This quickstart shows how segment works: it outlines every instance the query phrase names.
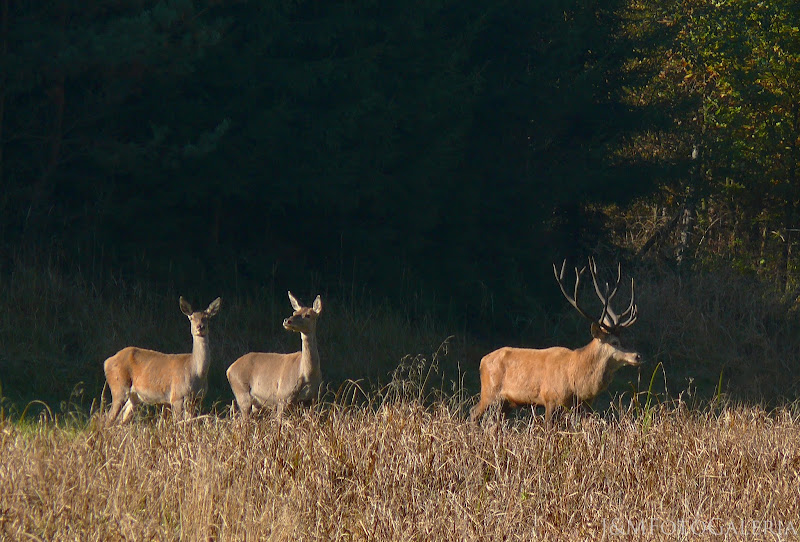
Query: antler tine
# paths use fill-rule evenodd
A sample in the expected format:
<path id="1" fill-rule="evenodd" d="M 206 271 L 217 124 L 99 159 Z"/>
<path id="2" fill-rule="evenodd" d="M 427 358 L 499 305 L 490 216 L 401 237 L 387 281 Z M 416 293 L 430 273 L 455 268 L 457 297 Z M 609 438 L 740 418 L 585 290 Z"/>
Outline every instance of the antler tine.
<path id="1" fill-rule="evenodd" d="M 631 278 L 631 295 L 630 302 L 628 306 L 624 312 L 620 314 L 620 318 L 627 316 L 635 310 L 634 289 L 634 280 L 635 279 Z"/>
<path id="2" fill-rule="evenodd" d="M 608 284 L 606 283 L 606 297 L 604 297 L 600 291 L 600 289 L 596 279 L 597 271 L 596 263 L 593 257 L 589 258 L 591 272 L 596 293 L 605 304 L 606 300 L 610 303 L 610 302 L 616 294 L 621 280 L 621 264 L 618 264 L 618 275 L 613 289 L 609 295 L 608 290 Z"/>
<path id="3" fill-rule="evenodd" d="M 573 296 L 574 301 L 577 309 L 578 298 L 579 286 L 580 279 L 585 271 L 586 267 L 580 268 L 580 272 L 576 266 L 575 271 L 576 277 Z"/>
<path id="4" fill-rule="evenodd" d="M 630 326 L 638 320 L 638 309 L 634 304 L 632 312 L 628 319 L 616 326 L 621 329 L 626 328 Z"/>
<path id="5" fill-rule="evenodd" d="M 585 311 L 579 306 L 577 301 L 579 282 L 581 276 L 585 270 L 585 267 L 579 271 L 575 267 L 576 279 L 574 293 L 572 297 L 570 297 L 565 288 L 563 283 L 566 263 L 566 258 L 562 264 L 560 275 L 555 264 L 553 264 L 554 274 L 560 289 L 567 300 L 581 315 L 593 323 L 594 319 Z"/>
<path id="6" fill-rule="evenodd" d="M 621 265 L 618 266 L 618 276 L 613 290 L 609 293 L 609 286 L 606 282 L 605 297 L 601 292 L 600 287 L 597 281 L 597 269 L 596 262 L 593 257 L 589 257 L 589 264 L 594 288 L 598 297 L 603 304 L 603 309 L 598 322 L 606 331 L 611 332 L 618 326 L 619 318 L 610 306 L 610 302 L 617 293 L 621 277 Z M 606 323 L 606 315 L 610 321 L 610 325 Z"/>
<path id="7" fill-rule="evenodd" d="M 627 327 L 633 324 L 637 320 L 638 316 L 638 309 L 635 303 L 635 291 L 634 280 L 635 279 L 631 278 L 631 298 L 630 303 L 628 307 L 620 316 L 621 319 L 627 317 L 627 320 L 619 324 L 620 327 Z"/>

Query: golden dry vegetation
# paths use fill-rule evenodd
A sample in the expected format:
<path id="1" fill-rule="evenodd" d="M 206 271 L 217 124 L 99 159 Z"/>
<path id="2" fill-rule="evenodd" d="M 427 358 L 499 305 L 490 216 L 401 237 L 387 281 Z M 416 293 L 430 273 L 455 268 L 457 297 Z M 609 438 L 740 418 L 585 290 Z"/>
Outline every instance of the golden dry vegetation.
<path id="1" fill-rule="evenodd" d="M 97 417 L 82 424 L 24 423 L 1 422 L 0 434 L 0 538 L 11 540 L 672 540 L 800 540 L 800 412 L 795 404 L 770 411 L 751 406 L 722 406 L 691 409 L 681 402 L 561 418 L 558 429 L 545 430 L 540 416 L 523 415 L 507 421 L 490 415 L 480 426 L 465 422 L 466 401 L 442 398 L 424 406 L 417 400 L 374 395 L 368 404 L 345 406 L 343 400 L 291 411 L 280 421 L 268 414 L 248 423 L 222 415 L 201 416 L 184 424 L 146 417 L 126 426 L 107 426 Z"/>

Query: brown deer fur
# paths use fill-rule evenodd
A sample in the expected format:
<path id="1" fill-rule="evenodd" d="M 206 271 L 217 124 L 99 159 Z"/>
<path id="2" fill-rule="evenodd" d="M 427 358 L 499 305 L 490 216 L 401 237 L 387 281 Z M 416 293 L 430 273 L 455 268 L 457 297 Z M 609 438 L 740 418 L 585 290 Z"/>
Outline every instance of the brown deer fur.
<path id="1" fill-rule="evenodd" d="M 193 353 L 179 354 L 167 354 L 136 347 L 126 347 L 104 361 L 104 370 L 107 382 L 112 394 L 112 404 L 107 418 L 113 422 L 124 407 L 122 423 L 128 422 L 138 403 L 159 404 L 170 404 L 175 418 L 189 415 L 188 403 L 201 396 L 206 392 L 208 368 L 210 362 L 208 346 L 208 320 L 219 312 L 221 298 L 216 298 L 205 311 L 193 312 L 190 304 L 181 297 L 179 301 L 181 310 L 190 319 L 193 342 Z"/>
<path id="2" fill-rule="evenodd" d="M 491 404 L 504 400 L 511 409 L 523 405 L 539 405 L 545 407 L 545 419 L 550 424 L 556 406 L 567 407 L 584 402 L 589 403 L 608 387 L 615 372 L 624 365 L 636 366 L 640 363 L 638 354 L 620 349 L 618 338 L 598 330 L 599 335 L 584 347 L 574 350 L 561 347 L 554 347 L 543 349 L 531 349 L 504 347 L 494 351 L 483 357 L 480 364 L 481 396 L 479 404 L 472 410 L 471 417 L 473 421 L 480 417 Z"/>
<path id="3" fill-rule="evenodd" d="M 222 299 L 217 298 L 203 311 L 193 312 L 190 304 L 181 297 L 179 301 L 181 311 L 190 319 L 192 335 L 192 354 L 168 354 L 131 346 L 122 349 L 104 362 L 103 367 L 111 394 L 111 409 L 108 414 L 108 420 L 114 422 L 123 406 L 122 423 L 128 422 L 138 403 L 159 404 L 170 404 L 175 417 L 190 415 L 187 403 L 204 395 L 208 384 L 208 368 L 210 361 L 208 346 L 208 320 L 218 313 Z"/>
<path id="4" fill-rule="evenodd" d="M 639 366 L 641 357 L 638 353 L 620 347 L 619 332 L 634 323 L 637 317 L 637 311 L 633 296 L 633 281 L 629 308 L 618 317 L 608 304 L 616 293 L 620 282 L 619 270 L 615 287 L 609 294 L 608 284 L 604 295 L 597 281 L 595 263 L 591 259 L 589 266 L 596 292 L 603 305 L 603 311 L 597 321 L 592 320 L 591 331 L 593 338 L 586 346 L 574 350 L 562 347 L 553 347 L 542 349 L 503 347 L 484 356 L 480 364 L 481 394 L 479 403 L 471 410 L 471 420 L 476 421 L 493 403 L 502 403 L 508 407 L 515 408 L 522 405 L 537 405 L 545 407 L 545 417 L 547 424 L 551 423 L 554 411 L 559 405 L 566 408 L 583 403 L 589 403 L 609 386 L 615 372 L 622 366 Z M 562 264 L 561 275 L 553 268 L 564 296 L 586 319 L 592 319 L 577 302 L 580 278 L 585 269 L 576 272 L 575 294 L 571 297 L 563 285 L 564 269 Z"/>
<path id="5" fill-rule="evenodd" d="M 302 351 L 287 354 L 252 352 L 239 357 L 227 370 L 227 376 L 239 408 L 244 418 L 248 417 L 255 408 L 264 405 L 277 405 L 279 416 L 287 404 L 310 401 L 316 399 L 321 381 L 320 363 L 316 335 L 316 323 L 322 309 L 321 298 L 317 296 L 311 308 L 302 306 L 289 291 L 288 296 L 295 312 L 282 323 L 285 329 L 301 333 Z"/>

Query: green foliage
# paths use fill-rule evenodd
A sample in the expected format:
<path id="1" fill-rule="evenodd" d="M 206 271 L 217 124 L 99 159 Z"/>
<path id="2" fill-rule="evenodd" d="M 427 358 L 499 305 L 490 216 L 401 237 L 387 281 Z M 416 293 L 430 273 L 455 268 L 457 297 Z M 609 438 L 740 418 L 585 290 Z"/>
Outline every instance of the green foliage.
<path id="1" fill-rule="evenodd" d="M 800 202 L 800 185 L 798 179 L 800 120 L 798 105 L 800 73 L 799 31 L 800 17 L 793 2 L 722 1 L 688 0 L 650 6 L 633 4 L 640 15 L 631 24 L 644 39 L 632 66 L 649 66 L 649 77 L 628 88 L 628 100 L 661 107 L 668 123 L 661 126 L 658 141 L 642 134 L 635 152 L 640 158 L 665 157 L 684 165 L 683 172 L 661 183 L 668 205 L 685 207 L 691 213 L 698 212 L 692 248 L 696 258 L 711 265 L 721 257 L 742 268 L 751 269 L 773 278 L 783 289 L 797 289 L 795 244 Z M 695 160 L 688 161 L 693 147 L 699 151 Z M 686 223 L 683 230 L 691 230 L 694 225 Z"/>

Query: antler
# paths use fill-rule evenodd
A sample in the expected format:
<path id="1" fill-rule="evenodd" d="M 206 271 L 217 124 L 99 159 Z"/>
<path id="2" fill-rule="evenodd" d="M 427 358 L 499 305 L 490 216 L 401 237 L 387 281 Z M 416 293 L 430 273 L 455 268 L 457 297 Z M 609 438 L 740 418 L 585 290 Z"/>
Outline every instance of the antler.
<path id="1" fill-rule="evenodd" d="M 609 286 L 607 282 L 605 285 L 605 296 L 601 293 L 597 278 L 597 267 L 594 258 L 590 256 L 589 261 L 589 267 L 595 291 L 598 297 L 603 304 L 603 311 L 599 319 L 598 323 L 609 331 L 617 327 L 619 318 L 610 306 L 610 302 L 617 293 L 621 277 L 621 264 L 618 264 L 618 275 L 613 289 L 609 294 Z"/>
<path id="2" fill-rule="evenodd" d="M 553 268 L 556 279 L 563 294 L 570 304 L 583 316 L 591 322 L 595 321 L 584 309 L 580 307 L 577 300 L 579 288 L 580 279 L 586 268 L 585 267 L 578 271 L 577 267 L 575 268 L 576 278 L 574 292 L 573 296 L 571 298 L 567 293 L 563 282 L 566 263 L 566 258 L 562 264 L 562 265 L 560 274 L 557 270 L 555 263 L 553 264 Z"/>
<path id="3" fill-rule="evenodd" d="M 607 282 L 605 286 L 605 293 L 602 292 L 597 279 L 597 267 L 594 258 L 590 257 L 588 265 L 596 294 L 603 304 L 603 309 L 599 319 L 595 320 L 583 309 L 578 305 L 577 298 L 580 279 L 586 267 L 579 271 L 575 267 L 576 277 L 574 295 L 571 297 L 567 294 L 563 283 L 566 260 L 563 262 L 560 275 L 557 271 L 554 263 L 553 267 L 556 279 L 563 294 L 572 306 L 578 310 L 580 314 L 594 323 L 596 323 L 608 333 L 617 333 L 622 329 L 626 328 L 633 324 L 638 318 L 638 312 L 634 296 L 634 281 L 631 277 L 631 298 L 628 307 L 618 316 L 611 307 L 610 303 L 618 291 L 621 280 L 621 264 L 618 264 L 617 278 L 612 290 Z"/>

